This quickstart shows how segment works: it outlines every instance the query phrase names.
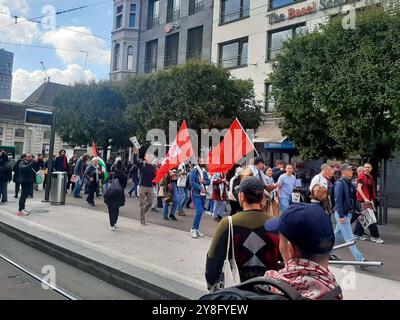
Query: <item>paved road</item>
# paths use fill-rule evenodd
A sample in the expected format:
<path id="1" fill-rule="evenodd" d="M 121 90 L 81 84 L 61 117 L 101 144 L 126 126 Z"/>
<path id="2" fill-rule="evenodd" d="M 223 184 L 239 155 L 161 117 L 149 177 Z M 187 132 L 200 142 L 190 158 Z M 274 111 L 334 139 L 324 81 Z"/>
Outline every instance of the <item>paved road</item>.
<path id="1" fill-rule="evenodd" d="M 0 254 L 5 256 L 37 275 L 41 277 L 45 276 L 48 271 L 42 272 L 43 266 L 50 266 L 54 267 L 56 285 L 78 299 L 91 300 L 138 300 L 139 298 L 71 266 L 19 242 L 16 240 L 0 233 Z M 47 290 L 43 289 L 40 282 L 1 259 L 0 260 L 0 300 L 67 300 L 63 296 L 51 290 Z"/>

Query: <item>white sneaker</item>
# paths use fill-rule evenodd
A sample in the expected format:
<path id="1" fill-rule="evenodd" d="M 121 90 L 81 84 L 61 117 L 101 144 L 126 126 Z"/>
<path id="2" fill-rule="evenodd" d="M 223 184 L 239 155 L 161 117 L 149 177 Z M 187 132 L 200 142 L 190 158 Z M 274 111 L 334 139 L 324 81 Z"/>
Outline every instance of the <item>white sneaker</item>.
<path id="1" fill-rule="evenodd" d="M 117 228 L 119 226 L 116 224 L 114 224 L 114 227 Z"/>
<path id="2" fill-rule="evenodd" d="M 361 236 L 354 235 L 354 238 L 358 240 L 364 241 L 367 240 L 367 237 L 363 235 Z"/>
<path id="3" fill-rule="evenodd" d="M 204 233 L 203 235 L 199 230 L 196 230 L 197 236 L 200 237 L 204 237 Z"/>
<path id="4" fill-rule="evenodd" d="M 117 227 L 116 229 L 116 226 L 112 226 L 114 227 L 110 227 L 111 232 L 112 231 L 116 231 Z"/>
<path id="5" fill-rule="evenodd" d="M 190 232 L 192 237 L 193 238 L 198 238 L 197 230 L 193 229 L 192 228 Z"/>
<path id="6" fill-rule="evenodd" d="M 383 244 L 384 242 L 384 240 L 380 238 L 377 238 L 371 237 L 371 241 L 376 243 L 379 244 Z"/>

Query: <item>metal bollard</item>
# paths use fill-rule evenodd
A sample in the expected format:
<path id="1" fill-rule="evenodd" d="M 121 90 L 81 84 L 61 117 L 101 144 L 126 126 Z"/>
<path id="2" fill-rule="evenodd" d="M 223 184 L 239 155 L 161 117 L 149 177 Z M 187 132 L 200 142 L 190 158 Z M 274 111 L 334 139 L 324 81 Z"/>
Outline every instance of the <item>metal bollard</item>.
<path id="1" fill-rule="evenodd" d="M 348 242 L 343 244 L 338 245 L 333 247 L 333 250 L 335 250 L 351 246 L 355 244 L 357 242 L 353 240 L 353 241 Z"/>

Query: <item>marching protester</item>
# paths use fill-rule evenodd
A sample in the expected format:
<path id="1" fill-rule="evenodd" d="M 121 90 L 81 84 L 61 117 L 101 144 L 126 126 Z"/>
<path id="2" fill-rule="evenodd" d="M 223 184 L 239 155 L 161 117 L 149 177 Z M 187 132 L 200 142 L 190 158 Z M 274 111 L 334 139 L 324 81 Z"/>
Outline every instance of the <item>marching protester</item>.
<path id="1" fill-rule="evenodd" d="M 291 165 L 287 165 L 286 168 L 286 173 L 283 174 L 279 176 L 279 178 L 277 182 L 278 186 L 278 191 L 280 210 L 282 214 L 292 203 L 292 193 L 296 186 L 296 178 L 293 173 L 293 166 Z"/>
<path id="2" fill-rule="evenodd" d="M 376 201 L 376 197 L 374 180 L 371 174 L 372 170 L 372 166 L 369 162 L 364 165 L 364 171 L 360 172 L 357 179 L 357 199 L 361 204 L 362 207 L 365 204 L 371 204 L 375 209 L 374 202 Z M 379 229 L 378 231 L 377 223 L 372 223 L 368 228 L 370 232 L 371 236 L 370 240 L 378 244 L 383 244 L 384 240 L 380 238 Z M 354 230 L 354 235 L 360 240 L 365 240 L 364 230 L 359 221 L 356 221 L 356 226 Z"/>
<path id="3" fill-rule="evenodd" d="M 151 209 L 152 212 L 158 213 L 157 206 L 158 208 L 158 199 L 159 185 L 158 183 L 154 183 L 152 189 L 153 187 L 153 197 Z M 161 166 L 161 165 L 157 159 L 154 159 L 152 163 L 155 169 L 155 174 L 157 177 L 157 173 Z"/>
<path id="4" fill-rule="evenodd" d="M 340 166 L 342 176 L 339 180 L 335 182 L 334 189 L 334 196 L 336 227 L 334 233 L 336 242 L 342 242 L 342 238 L 346 242 L 354 241 L 354 237 L 351 226 L 351 222 L 352 214 L 354 213 L 356 204 L 356 190 L 351 181 L 353 174 L 352 168 L 349 164 L 345 163 Z M 355 244 L 349 247 L 354 259 L 361 262 L 366 260 Z"/>
<path id="5" fill-rule="evenodd" d="M 311 181 L 309 189 L 311 194 L 311 202 L 316 203 L 320 203 L 327 213 L 330 213 L 331 209 L 331 202 L 329 198 L 329 189 L 331 174 L 333 168 L 329 165 L 325 163 L 321 167 L 321 172 L 313 177 Z"/>
<path id="6" fill-rule="evenodd" d="M 132 165 L 129 170 L 128 177 L 129 178 L 132 180 L 132 187 L 130 191 L 128 193 L 129 196 L 132 197 L 132 193 L 134 193 L 134 197 L 138 198 L 138 193 L 139 175 L 139 170 L 137 166 L 136 165 Z"/>
<path id="7" fill-rule="evenodd" d="M 30 214 L 31 211 L 25 210 L 26 200 L 30 194 L 33 189 L 33 185 L 35 181 L 36 176 L 36 172 L 39 170 L 39 166 L 30 153 L 26 153 L 25 156 L 19 165 L 20 176 L 21 190 L 21 195 L 19 201 L 19 210 L 17 214 L 19 216 L 26 216 Z"/>
<path id="8" fill-rule="evenodd" d="M 272 176 L 275 183 L 276 183 L 281 175 L 285 173 L 285 163 L 281 160 L 277 160 L 276 163 L 276 168 L 275 166 L 272 170 L 273 172 L 273 176 Z"/>
<path id="9" fill-rule="evenodd" d="M 176 170 L 171 170 L 164 179 L 163 184 L 166 189 L 167 189 L 169 196 L 163 199 L 163 220 L 172 220 L 176 221 L 177 220 L 176 216 L 176 212 L 178 207 L 179 199 L 177 184 L 178 175 Z M 171 211 L 169 211 L 170 205 L 171 207 Z"/>
<path id="10" fill-rule="evenodd" d="M 98 159 L 95 157 L 93 157 L 90 164 L 86 169 L 84 174 L 85 180 L 85 185 L 87 186 L 88 190 L 88 194 L 86 200 L 91 206 L 95 206 L 94 197 L 96 191 L 98 186 L 99 180 Z"/>
<path id="11" fill-rule="evenodd" d="M 5 203 L 8 201 L 7 194 L 7 187 L 10 182 L 12 179 L 12 170 L 7 153 L 3 151 L 0 151 L 0 191 L 1 203 Z"/>
<path id="12" fill-rule="evenodd" d="M 71 181 L 72 177 L 74 174 L 75 167 L 77 163 L 78 160 L 77 155 L 75 155 L 69 160 L 68 167 L 68 171 L 67 173 L 68 175 L 67 190 L 69 190 L 71 186 L 71 191 L 72 193 L 75 188 L 75 186 L 76 182 Z"/>
<path id="13" fill-rule="evenodd" d="M 178 196 L 179 200 L 178 205 L 178 215 L 183 216 L 185 216 L 183 209 L 189 198 L 188 190 L 186 188 L 187 176 L 188 174 L 187 169 L 185 163 L 181 163 L 178 168 L 178 178 L 177 182 L 178 192 Z"/>
<path id="14" fill-rule="evenodd" d="M 190 231 L 192 238 L 203 237 L 204 235 L 199 231 L 201 219 L 204 211 L 205 200 L 206 194 L 206 186 L 210 185 L 210 181 L 206 170 L 205 169 L 205 162 L 203 159 L 199 159 L 199 164 L 194 167 L 190 172 L 189 177 L 192 193 L 192 200 L 194 204 L 195 210 L 195 215 L 191 231 Z"/>
<path id="15" fill-rule="evenodd" d="M 221 277 L 221 273 L 227 252 L 229 225 L 228 218 L 232 219 L 233 228 L 234 248 L 228 255 L 236 260 L 241 282 L 255 277 L 264 275 L 267 270 L 277 270 L 278 266 L 279 250 L 279 238 L 277 234 L 264 231 L 264 223 L 273 217 L 260 209 L 264 191 L 264 186 L 262 182 L 255 177 L 249 177 L 242 180 L 240 184 L 238 196 L 240 205 L 244 210 L 231 217 L 227 217 L 223 218 L 217 227 L 211 245 L 207 254 L 206 271 L 205 275 L 209 289 L 218 284 Z"/>
<path id="16" fill-rule="evenodd" d="M 211 179 L 212 189 L 212 199 L 214 203 L 213 214 L 214 221 L 218 222 L 224 217 L 227 197 L 227 190 L 228 182 L 226 181 L 226 177 L 224 173 L 215 173 Z"/>
<path id="17" fill-rule="evenodd" d="M 326 215 L 321 206 L 314 204 L 296 203 L 289 207 L 279 218 L 268 220 L 265 224 L 265 230 L 268 232 L 279 232 L 280 241 L 279 248 L 285 264 L 284 268 L 278 271 L 271 270 L 266 272 L 266 275 L 275 279 L 287 282 L 300 292 L 303 297 L 314 300 L 343 300 L 341 290 L 334 276 L 330 271 L 328 265 L 331 250 L 333 249 L 335 238 L 331 221 L 330 216 Z"/>
<path id="18" fill-rule="evenodd" d="M 111 193 L 106 191 L 104 195 L 104 201 L 107 205 L 108 209 L 110 225 L 110 230 L 115 231 L 117 227 L 117 223 L 119 215 L 119 208 L 125 205 L 125 195 L 124 190 L 127 184 L 127 177 L 124 172 L 123 168 L 123 164 L 120 159 L 116 164 L 114 170 L 109 177 L 109 188 L 114 188 Z M 112 182 L 117 179 L 119 183 L 120 188 L 117 188 L 117 185 Z"/>
<path id="19" fill-rule="evenodd" d="M 68 172 L 68 160 L 66 156 L 66 151 L 62 149 L 62 150 L 59 151 L 59 155 L 55 160 L 54 164 L 53 165 L 53 170 L 59 172 Z"/>
<path id="20" fill-rule="evenodd" d="M 243 170 L 244 169 L 240 167 L 236 167 L 235 174 L 231 179 L 229 183 L 229 188 L 228 197 L 230 205 L 231 210 L 230 215 L 232 216 L 236 214 L 237 212 L 242 210 L 239 203 L 238 198 L 238 189 L 241 181 Z"/>
<path id="21" fill-rule="evenodd" d="M 24 159 L 25 158 L 25 154 L 22 154 L 15 164 L 14 165 L 12 169 L 14 173 L 13 176 L 13 181 L 15 185 L 15 193 L 14 198 L 16 198 L 17 199 L 19 194 L 20 188 L 20 172 L 19 168 L 20 164 Z"/>
<path id="22" fill-rule="evenodd" d="M 151 207 L 153 203 L 153 181 L 156 176 L 156 167 L 152 164 L 153 156 L 150 154 L 146 154 L 144 160 L 144 161 L 138 159 L 139 149 L 133 149 L 134 155 L 133 160 L 133 164 L 138 167 L 140 171 L 139 190 L 139 195 L 140 217 L 141 225 L 145 225 L 145 215 Z"/>
<path id="23" fill-rule="evenodd" d="M 80 192 L 82 188 L 84 181 L 84 174 L 86 170 L 89 157 L 89 155 L 88 154 L 84 154 L 79 160 L 78 159 L 74 168 L 74 174 L 77 178 L 76 180 L 75 187 L 73 190 L 73 194 L 75 198 L 83 198 L 80 196 Z"/>

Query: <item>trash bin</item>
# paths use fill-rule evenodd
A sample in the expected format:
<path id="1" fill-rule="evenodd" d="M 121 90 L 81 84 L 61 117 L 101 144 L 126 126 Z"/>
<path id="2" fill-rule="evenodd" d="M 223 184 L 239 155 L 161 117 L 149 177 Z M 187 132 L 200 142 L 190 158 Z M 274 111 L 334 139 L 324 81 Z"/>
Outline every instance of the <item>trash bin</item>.
<path id="1" fill-rule="evenodd" d="M 52 173 L 51 174 L 51 182 L 50 199 L 50 203 L 53 205 L 64 205 L 65 203 L 66 194 L 67 174 L 66 172 L 54 172 Z"/>

